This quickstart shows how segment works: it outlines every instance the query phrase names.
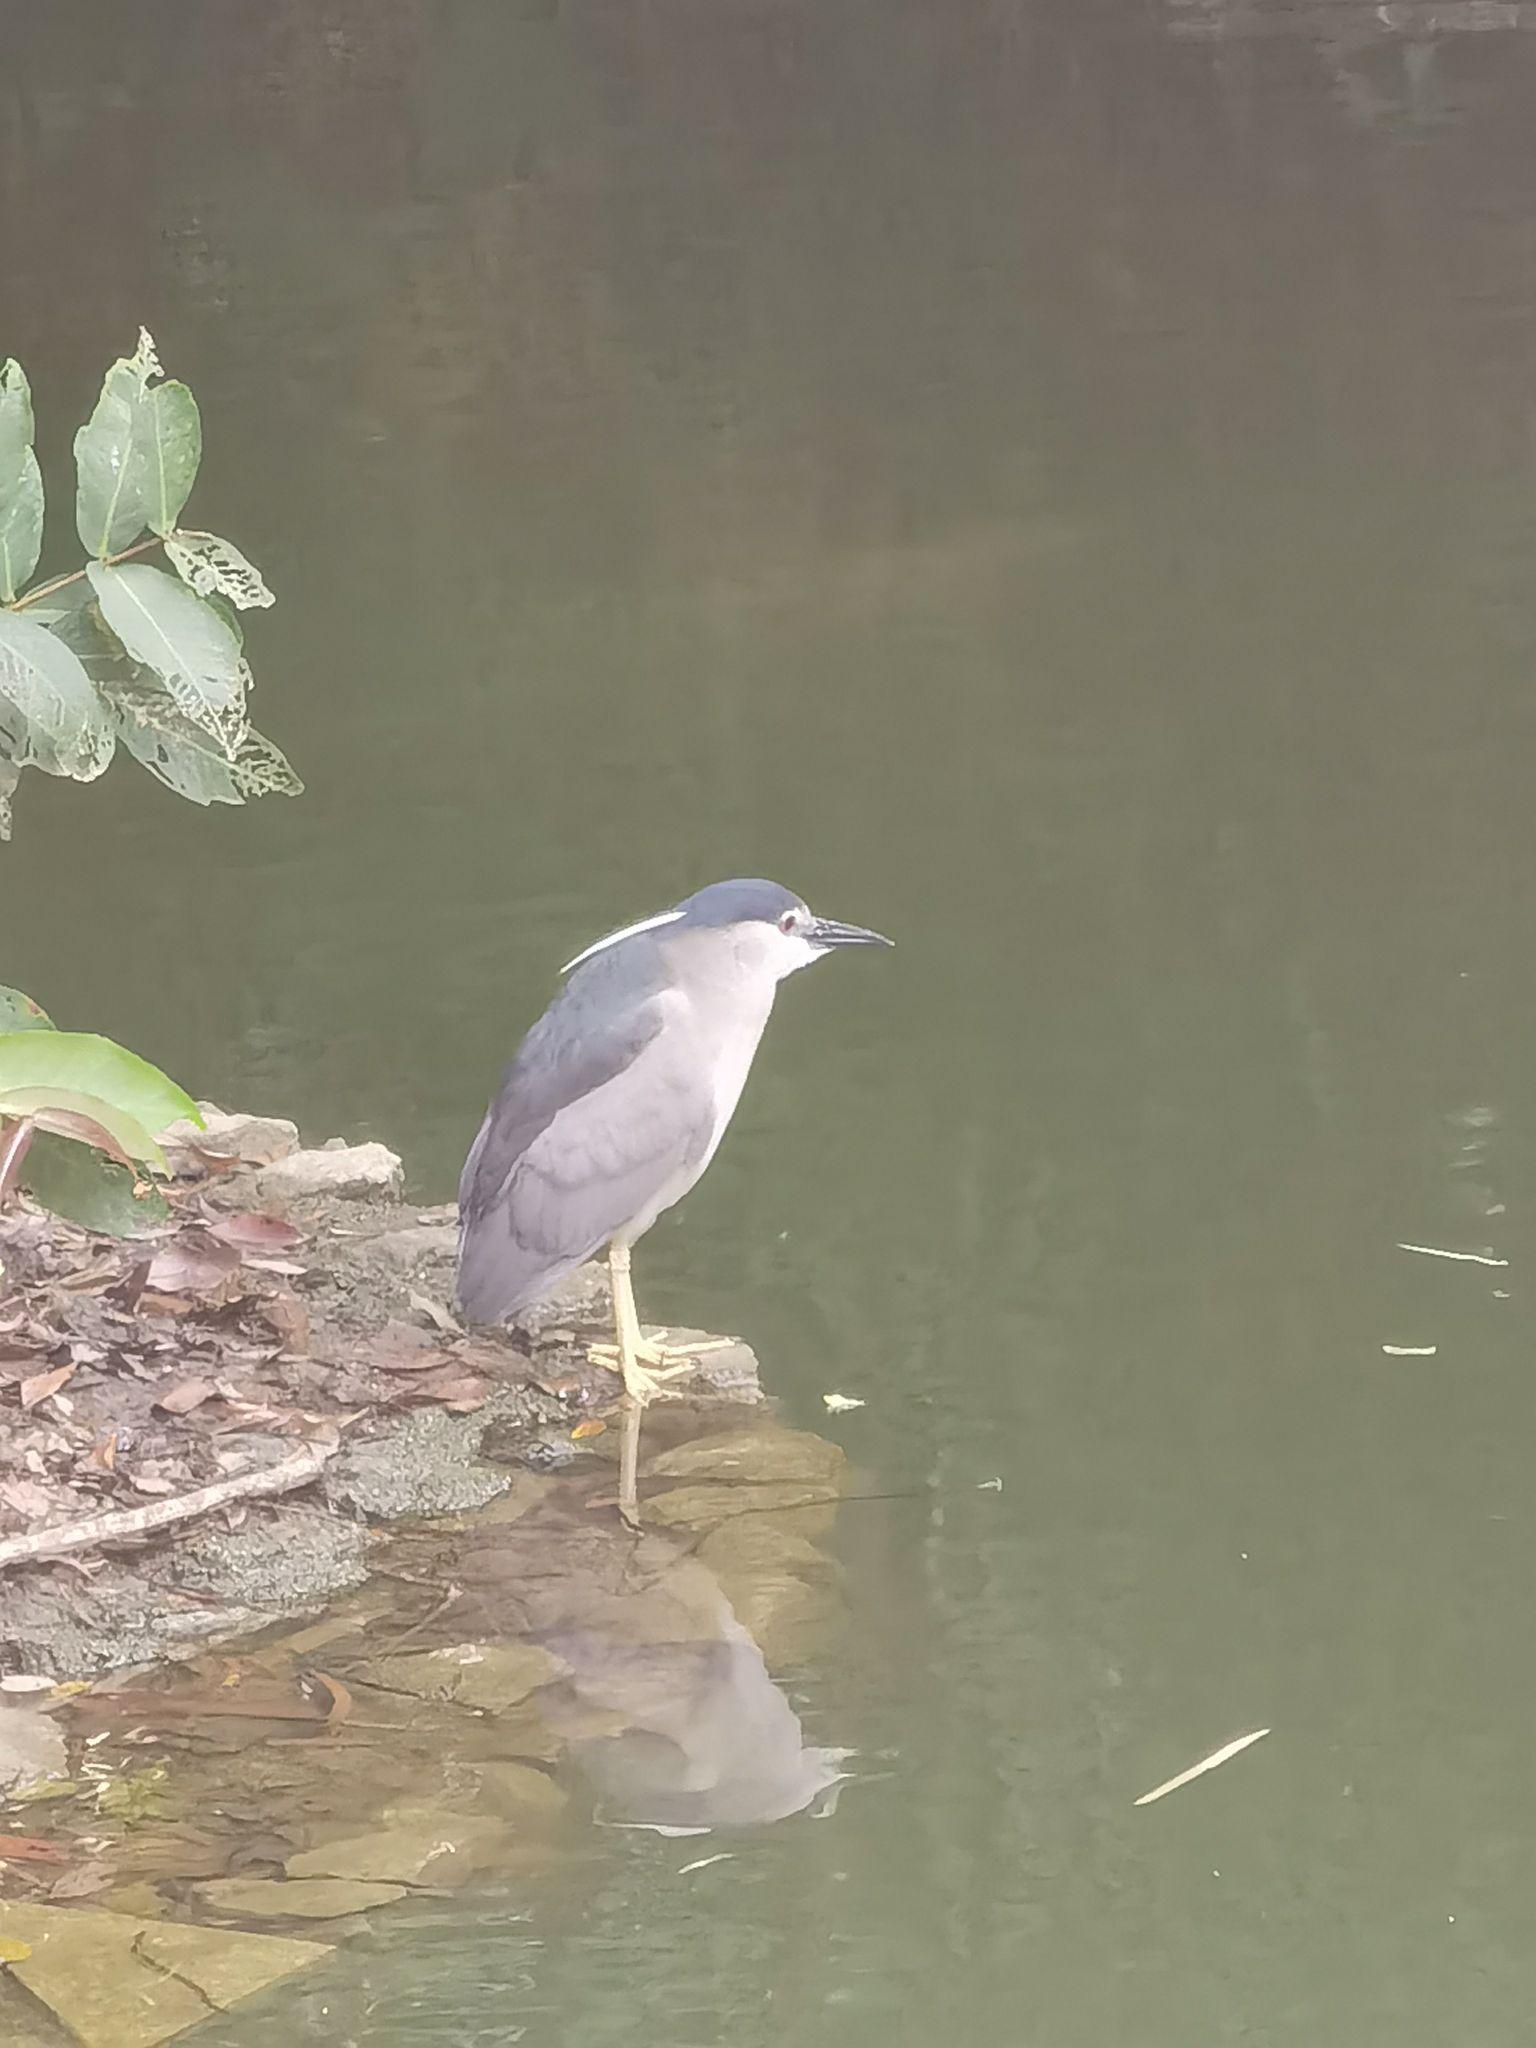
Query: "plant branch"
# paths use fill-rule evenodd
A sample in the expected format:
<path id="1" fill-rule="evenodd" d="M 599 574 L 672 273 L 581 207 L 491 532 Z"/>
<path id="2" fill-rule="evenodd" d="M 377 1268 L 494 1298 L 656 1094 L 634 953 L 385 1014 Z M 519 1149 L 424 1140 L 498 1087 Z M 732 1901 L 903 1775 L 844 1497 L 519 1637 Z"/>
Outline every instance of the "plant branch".
<path id="1" fill-rule="evenodd" d="M 110 1512 L 75 1523 L 51 1527 L 0 1541 L 0 1570 L 21 1562 L 57 1557 L 73 1550 L 157 1531 L 239 1499 L 286 1493 L 311 1481 L 340 1446 L 338 1441 L 313 1441 L 275 1465 L 251 1468 L 187 1494 L 131 1510 Z"/>
<path id="2" fill-rule="evenodd" d="M 84 579 L 88 570 L 87 565 L 37 586 L 14 601 L 9 609 L 19 611 L 69 585 Z M 149 551 L 162 544 L 164 536 L 154 535 L 117 554 L 104 557 L 105 566 L 113 566 Z"/>

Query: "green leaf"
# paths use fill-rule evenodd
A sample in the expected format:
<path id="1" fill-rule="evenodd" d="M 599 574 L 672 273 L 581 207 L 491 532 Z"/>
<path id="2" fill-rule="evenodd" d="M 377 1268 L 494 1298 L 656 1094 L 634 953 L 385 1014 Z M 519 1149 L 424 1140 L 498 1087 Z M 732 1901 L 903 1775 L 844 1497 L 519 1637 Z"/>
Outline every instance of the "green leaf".
<path id="1" fill-rule="evenodd" d="M 162 374 L 151 337 L 142 328 L 135 356 L 117 361 L 107 373 L 95 411 L 75 439 L 77 474 L 76 528 L 87 553 L 99 558 L 123 552 L 148 528 L 162 535 L 173 530 L 195 480 L 201 454 L 201 422 L 196 402 L 187 386 L 177 381 L 152 382 Z"/>
<path id="2" fill-rule="evenodd" d="M 45 1012 L 30 997 L 12 988 L 0 986 L 0 1034 L 42 1029 L 51 1031 L 55 1027 Z"/>
<path id="3" fill-rule="evenodd" d="M 40 471 L 33 448 L 34 428 L 30 390 L 25 375 L 14 358 L 0 364 L 0 604 L 8 604 L 17 596 L 36 565 L 42 547 L 44 495 Z"/>
<path id="4" fill-rule="evenodd" d="M 0 752 L 19 766 L 36 766 L 49 773 L 88 782 L 101 774 L 111 760 L 116 737 L 108 711 L 76 655 L 47 628 L 18 613 L 0 609 Z"/>
<path id="5" fill-rule="evenodd" d="M 92 1112 L 134 1156 L 160 1161 L 153 1135 L 181 1117 L 201 1123 L 196 1104 L 179 1087 L 148 1062 L 104 1037 L 88 1033 L 26 1031 L 0 1034 L 0 1115 L 33 1112 L 41 1091 L 52 1091 L 63 1108 L 74 1108 L 78 1097 L 92 1097 L 98 1107 Z M 103 1106 L 121 1121 L 116 1126 L 100 1111 Z"/>
<path id="6" fill-rule="evenodd" d="M 46 1209 L 84 1228 L 118 1237 L 134 1237 L 159 1228 L 169 1217 L 168 1205 L 156 1190 L 136 1180 L 135 1175 L 87 1146 L 39 1133 L 32 1142 L 19 1178 L 21 1185 Z"/>
<path id="7" fill-rule="evenodd" d="M 155 671 L 184 717 L 212 734 L 232 757 L 246 735 L 245 696 L 251 672 L 229 627 L 208 604 L 163 570 L 141 565 L 114 567 L 92 561 L 87 572 L 107 623 L 133 658 Z"/>
<path id="8" fill-rule="evenodd" d="M 227 597 L 239 609 L 270 607 L 276 600 L 258 570 L 230 543 L 212 534 L 187 530 L 166 537 L 166 553 L 180 576 L 198 594 L 206 597 L 216 592 Z"/>

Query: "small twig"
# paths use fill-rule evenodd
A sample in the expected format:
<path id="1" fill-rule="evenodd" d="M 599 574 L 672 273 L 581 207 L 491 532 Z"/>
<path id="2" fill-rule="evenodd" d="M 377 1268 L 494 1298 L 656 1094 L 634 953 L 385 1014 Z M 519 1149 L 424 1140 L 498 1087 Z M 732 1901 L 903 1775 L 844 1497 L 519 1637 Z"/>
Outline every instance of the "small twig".
<path id="1" fill-rule="evenodd" d="M 311 1443 L 275 1465 L 252 1468 L 184 1495 L 129 1510 L 118 1511 L 0 1541 L 0 1570 L 17 1563 L 56 1557 L 71 1551 L 163 1529 L 239 1499 L 287 1493 L 313 1479 L 339 1447 L 337 1443 L 326 1444 Z"/>
<path id="2" fill-rule="evenodd" d="M 37 586 L 12 602 L 8 609 L 19 611 L 69 585 L 84 579 L 89 571 L 87 565 Z M 105 557 L 105 566 L 113 566 L 149 551 L 160 545 L 163 537 L 156 534 L 117 554 Z"/>

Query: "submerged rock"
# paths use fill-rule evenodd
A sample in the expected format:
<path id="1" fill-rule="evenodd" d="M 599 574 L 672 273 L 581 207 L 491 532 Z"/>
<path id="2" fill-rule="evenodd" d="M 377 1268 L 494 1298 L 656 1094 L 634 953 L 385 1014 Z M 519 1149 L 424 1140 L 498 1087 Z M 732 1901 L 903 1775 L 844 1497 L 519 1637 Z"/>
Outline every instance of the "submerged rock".
<path id="1" fill-rule="evenodd" d="M 294 1880 L 228 1878 L 204 1882 L 196 1888 L 199 1899 L 217 1912 L 259 1919 L 337 1919 L 392 1903 L 407 1895 L 401 1883 L 326 1877 Z"/>
<path id="2" fill-rule="evenodd" d="M 28 1951 L 7 1964 L 21 1984 L 63 2024 L 80 2048 L 157 2048 L 184 2030 L 331 1953 L 328 1945 L 279 1937 L 139 1920 L 111 1912 L 0 1901 L 0 1943 Z"/>
<path id="3" fill-rule="evenodd" d="M 397 1888 L 421 1882 L 458 1882 L 472 1870 L 494 1860 L 494 1850 L 506 1836 L 503 1823 L 496 1818 L 435 1813 L 419 1818 L 404 1817 L 384 1822 L 377 1827 L 288 1857 L 283 1867 L 291 1881 L 345 1880 Z"/>
<path id="4" fill-rule="evenodd" d="M 429 1651 L 387 1656 L 360 1666 L 356 1675 L 365 1682 L 388 1691 L 408 1693 L 425 1700 L 442 1700 L 495 1715 L 517 1704 L 561 1674 L 562 1667 L 537 1645 L 518 1642 L 464 1643 Z"/>
<path id="5" fill-rule="evenodd" d="M 735 1516 L 796 1509 L 828 1508 L 836 1502 L 836 1488 L 827 1481 L 769 1482 L 745 1486 L 735 1482 L 711 1483 L 702 1482 L 671 1489 L 644 1501 L 645 1520 L 669 1529 L 709 1530 Z M 807 1527 L 819 1534 L 827 1525 L 827 1516 L 808 1516 Z"/>
<path id="6" fill-rule="evenodd" d="M 0 1791 L 48 1779 L 65 1779 L 68 1775 L 66 1747 L 62 1730 L 49 1715 L 20 1706 L 0 1705 Z"/>
<path id="7" fill-rule="evenodd" d="M 564 1811 L 569 1802 L 568 1794 L 550 1775 L 531 1766 L 513 1761 L 488 1761 L 479 1765 L 476 1804 L 485 1812 L 522 1827 L 547 1824 Z"/>
<path id="8" fill-rule="evenodd" d="M 649 1476 L 682 1479 L 704 1478 L 711 1482 L 796 1483 L 840 1487 L 847 1457 L 838 1446 L 809 1432 L 773 1428 L 740 1428 L 694 1437 L 657 1453 L 646 1462 Z"/>

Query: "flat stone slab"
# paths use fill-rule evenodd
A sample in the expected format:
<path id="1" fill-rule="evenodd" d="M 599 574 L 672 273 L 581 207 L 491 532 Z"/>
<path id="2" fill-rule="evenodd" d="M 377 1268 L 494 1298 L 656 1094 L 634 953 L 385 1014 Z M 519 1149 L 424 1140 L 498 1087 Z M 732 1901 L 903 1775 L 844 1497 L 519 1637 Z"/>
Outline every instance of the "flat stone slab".
<path id="1" fill-rule="evenodd" d="M 545 1651 L 531 1643 L 468 1643 L 433 1650 L 386 1656 L 359 1666 L 356 1675 L 367 1683 L 427 1700 L 442 1700 L 496 1715 L 520 1703 L 538 1688 L 563 1675 L 563 1668 Z"/>
<path id="2" fill-rule="evenodd" d="M 299 1128 L 290 1120 L 240 1113 L 226 1114 L 209 1103 L 198 1103 L 204 1120 L 201 1127 L 188 1120 L 176 1121 L 159 1135 L 174 1170 L 185 1160 L 190 1171 L 195 1165 L 198 1154 L 203 1152 L 236 1159 L 249 1166 L 267 1166 L 299 1150 Z"/>
<path id="3" fill-rule="evenodd" d="M 809 1432 L 749 1427 L 695 1437 L 648 1458 L 645 1469 L 650 1476 L 678 1479 L 702 1479 L 714 1484 L 729 1481 L 826 1486 L 836 1489 L 842 1482 L 848 1460 L 839 1446 Z"/>
<path id="4" fill-rule="evenodd" d="M 343 1880 L 401 1894 L 401 1887 L 419 1882 L 452 1883 L 492 1859 L 495 1846 L 506 1838 L 505 1824 L 491 1817 L 444 1814 L 427 1818 L 385 1821 L 375 1828 L 290 1856 L 283 1865 L 289 1879 L 311 1882 Z"/>
<path id="5" fill-rule="evenodd" d="M 61 2022 L 82 2048 L 151 2048 L 333 1952 L 328 1945 L 280 1937 L 144 1921 L 109 1912 L 0 1901 L 0 1942 L 13 1957 L 7 1965 L 21 1984 Z"/>
<path id="6" fill-rule="evenodd" d="M 257 1193 L 264 1198 L 284 1200 L 313 1196 L 397 1195 L 403 1188 L 403 1165 L 400 1157 L 378 1142 L 297 1151 L 261 1169 L 256 1178 Z"/>
<path id="7" fill-rule="evenodd" d="M 218 1912 L 263 1919 L 337 1919 L 392 1903 L 407 1895 L 406 1887 L 398 1883 L 340 1878 L 309 1878 L 294 1881 L 232 1878 L 207 1881 L 196 1888 L 199 1899 Z"/>

